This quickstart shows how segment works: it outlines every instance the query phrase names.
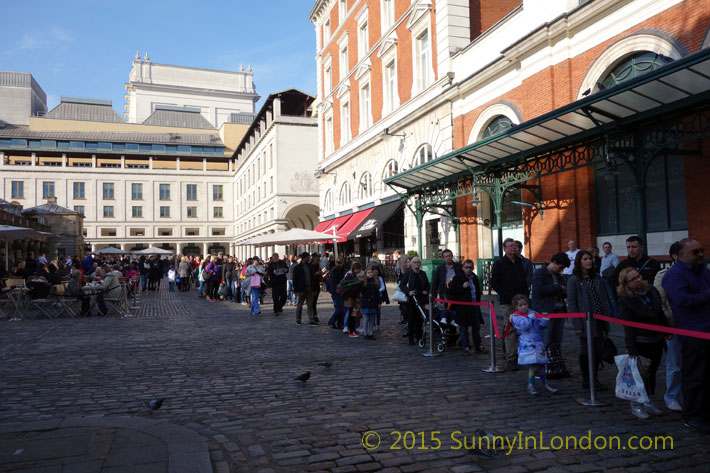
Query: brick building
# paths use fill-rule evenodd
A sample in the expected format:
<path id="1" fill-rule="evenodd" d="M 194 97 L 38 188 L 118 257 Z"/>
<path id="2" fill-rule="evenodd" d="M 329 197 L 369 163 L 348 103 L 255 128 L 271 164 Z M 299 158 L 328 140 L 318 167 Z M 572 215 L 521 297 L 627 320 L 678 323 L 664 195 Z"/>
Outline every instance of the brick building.
<path id="1" fill-rule="evenodd" d="M 395 28 L 383 30 L 378 17 L 390 1 L 370 3 L 372 53 L 393 50 L 397 60 L 398 100 L 393 112 L 386 114 L 387 81 L 382 78 L 383 62 L 371 56 L 351 62 L 349 80 L 334 80 L 333 92 L 327 92 L 328 66 L 337 70 L 344 44 L 356 45 L 365 2 L 317 2 L 311 15 L 317 30 L 323 181 L 321 196 L 342 191 L 341 175 L 356 182 L 363 171 L 388 168 L 389 159 L 397 162 L 397 170 L 380 174 L 385 183 L 375 185 L 374 204 L 399 194 L 412 210 L 405 213 L 404 246 L 433 259 L 444 245 L 467 257 L 486 260 L 498 255 L 500 241 L 509 236 L 524 241 L 525 255 L 542 262 L 573 238 L 584 248 L 610 240 L 621 255 L 626 236 L 639 233 L 648 240 L 649 253 L 664 256 L 670 243 L 687 235 L 708 240 L 710 227 L 699 211 L 701 184 L 710 172 L 703 140 L 707 130 L 707 57 L 710 0 L 609 0 L 544 2 L 536 0 L 518 2 L 468 1 L 394 1 Z M 419 30 L 406 28 L 426 17 L 432 74 L 426 88 L 416 91 L 417 70 Z M 362 86 L 355 78 L 367 68 L 371 83 L 383 83 L 379 96 L 372 86 L 371 125 L 360 127 L 363 106 L 342 107 L 342 99 L 359 99 Z M 322 204 L 322 220 L 364 210 L 365 200 L 345 205 L 339 200 Z M 350 111 L 350 135 L 339 133 L 344 110 Z M 321 36 L 329 21 L 331 32 L 329 43 Z M 348 12 L 343 26 L 338 21 L 340 10 Z"/>

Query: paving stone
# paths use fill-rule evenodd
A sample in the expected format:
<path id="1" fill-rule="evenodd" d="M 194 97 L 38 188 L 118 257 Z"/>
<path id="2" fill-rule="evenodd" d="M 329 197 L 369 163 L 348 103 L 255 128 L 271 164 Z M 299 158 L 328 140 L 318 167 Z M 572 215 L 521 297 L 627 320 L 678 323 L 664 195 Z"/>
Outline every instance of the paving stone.
<path id="1" fill-rule="evenodd" d="M 19 324 L 0 323 L 0 362 L 4 363 L 0 386 L 0 418 L 12 421 L 0 424 L 0 445 L 25 444 L 72 437 L 79 454 L 108 458 L 111 448 L 128 449 L 140 464 L 152 469 L 139 447 L 162 445 L 173 436 L 177 446 L 164 455 L 187 453 L 198 443 L 204 454 L 202 461 L 214 470 L 255 471 L 369 470 L 377 463 L 384 471 L 498 471 L 502 473 L 537 471 L 598 471 L 604 468 L 622 471 L 703 471 L 710 449 L 706 440 L 683 429 L 680 414 L 667 413 L 650 424 L 631 417 L 627 404 L 606 393 L 601 397 L 611 405 L 597 410 L 577 405 L 572 398 L 586 394 L 578 387 L 580 376 L 575 363 L 579 341 L 567 323 L 562 353 L 576 378 L 554 381 L 562 395 L 529 397 L 522 391 L 524 373 L 487 374 L 479 371 L 490 363 L 488 356 L 461 357 L 454 349 L 433 360 L 403 342 L 397 305 L 383 306 L 382 327 L 375 342 L 353 339 L 327 327 L 296 327 L 294 308 L 287 306 L 282 317 L 271 315 L 269 295 L 260 318 L 249 317 L 247 307 L 225 303 L 209 303 L 196 297 L 195 292 L 170 294 L 164 290 L 142 294 L 141 307 L 132 319 L 90 318 L 59 320 L 29 320 Z M 452 431 L 471 437 L 478 427 L 499 435 L 561 435 L 618 435 L 624 441 L 631 435 L 672 435 L 675 450 L 639 452 L 580 450 L 558 451 L 514 450 L 510 456 L 500 451 L 490 460 L 453 448 Z M 428 432 L 440 430 L 441 450 L 392 450 L 396 432 L 415 432 L 416 448 L 421 445 L 420 431 L 430 447 Z M 61 463 L 77 467 L 93 458 L 46 458 L 45 473 Z M 383 442 L 370 452 L 360 444 L 363 432 L 376 431 Z M 141 401 L 165 396 L 166 400 L 160 411 L 148 412 Z M 17 469 L 13 451 L 0 460 L 0 471 Z M 616 369 L 601 370 L 600 381 L 613 387 Z M 319 312 L 324 319 L 332 313 L 328 298 L 320 296 Z M 307 384 L 293 382 L 293 377 L 308 370 L 313 373 Z M 615 326 L 611 335 L 617 346 L 623 347 L 623 331 Z M 664 362 L 657 376 L 659 393 L 664 389 Z M 335 366 L 326 370 L 316 363 L 332 360 Z M 24 451 L 40 458 L 43 449 Z M 174 427 L 187 430 L 170 435 Z"/>

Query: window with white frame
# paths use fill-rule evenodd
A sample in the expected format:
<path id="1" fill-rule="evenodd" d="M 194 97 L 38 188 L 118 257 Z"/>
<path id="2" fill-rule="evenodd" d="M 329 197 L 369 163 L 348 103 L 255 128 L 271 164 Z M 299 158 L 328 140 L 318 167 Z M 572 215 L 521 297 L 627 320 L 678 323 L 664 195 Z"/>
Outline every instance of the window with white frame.
<path id="1" fill-rule="evenodd" d="M 323 80 L 323 85 L 324 95 L 326 96 L 331 93 L 332 87 L 332 66 L 330 62 L 324 67 Z"/>
<path id="2" fill-rule="evenodd" d="M 347 35 L 345 38 L 346 40 L 340 45 L 339 58 L 339 81 L 343 81 L 346 77 L 349 70 L 348 63 L 348 54 Z"/>
<path id="3" fill-rule="evenodd" d="M 399 168 L 398 164 L 396 160 L 392 159 L 386 163 L 383 174 L 383 180 L 392 177 L 397 174 L 398 174 L 399 170 Z"/>
<path id="4" fill-rule="evenodd" d="M 359 199 L 363 200 L 372 198 L 374 191 L 372 177 L 369 172 L 365 172 L 361 177 L 359 185 Z"/>
<path id="5" fill-rule="evenodd" d="M 331 31 L 331 25 L 329 17 L 324 23 L 323 28 L 323 47 L 325 46 L 330 39 Z"/>
<path id="6" fill-rule="evenodd" d="M 345 19 L 347 12 L 347 0 L 338 0 L 339 23 L 341 25 L 342 25 Z"/>
<path id="7" fill-rule="evenodd" d="M 362 132 L 369 128 L 372 124 L 371 95 L 370 83 L 368 82 L 361 85 L 360 90 L 360 132 Z"/>
<path id="8" fill-rule="evenodd" d="M 383 113 L 390 113 L 396 109 L 397 105 L 397 97 L 398 93 L 397 88 L 397 81 L 396 60 L 393 56 L 389 61 L 385 62 L 383 78 L 384 83 L 383 86 Z"/>
<path id="9" fill-rule="evenodd" d="M 432 146 L 429 144 L 424 144 L 419 147 L 415 153 L 414 158 L 412 162 L 412 167 L 418 166 L 430 161 L 435 157 L 433 153 Z"/>
<path id="10" fill-rule="evenodd" d="M 346 143 L 350 141 L 351 137 L 351 122 L 350 113 L 351 113 L 349 100 L 344 100 L 341 105 L 341 113 L 340 117 L 341 127 L 341 146 Z"/>
<path id="11" fill-rule="evenodd" d="M 332 115 L 324 116 L 324 141 L 325 139 L 324 148 L 324 153 L 326 156 L 332 153 L 334 148 L 333 143 L 333 120 Z"/>
<path id="12" fill-rule="evenodd" d="M 325 195 L 323 205 L 323 209 L 326 214 L 331 212 L 334 210 L 333 201 L 333 194 L 331 190 L 328 190 Z"/>
<path id="13" fill-rule="evenodd" d="M 394 24 L 395 16 L 394 6 L 395 0 L 381 0 L 381 18 L 382 34 L 389 30 Z"/>
<path id="14" fill-rule="evenodd" d="M 368 30 L 368 23 L 366 14 L 367 10 L 365 10 L 364 20 L 358 24 L 358 59 L 364 58 L 369 49 Z"/>
<path id="15" fill-rule="evenodd" d="M 351 204 L 352 200 L 352 191 L 350 182 L 345 182 L 341 188 L 339 202 L 339 206 L 346 206 Z"/>
<path id="16" fill-rule="evenodd" d="M 417 35 L 414 44 L 414 70 L 416 91 L 420 91 L 426 88 L 429 84 L 431 80 L 431 60 L 429 34 L 428 30 L 425 29 Z"/>

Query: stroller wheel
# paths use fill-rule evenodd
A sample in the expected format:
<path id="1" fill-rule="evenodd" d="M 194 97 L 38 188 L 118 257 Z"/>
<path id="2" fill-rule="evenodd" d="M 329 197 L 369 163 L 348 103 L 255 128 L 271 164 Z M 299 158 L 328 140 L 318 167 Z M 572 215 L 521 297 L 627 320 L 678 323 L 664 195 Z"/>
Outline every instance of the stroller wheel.
<path id="1" fill-rule="evenodd" d="M 438 353 L 443 353 L 445 349 L 445 345 L 442 343 L 438 343 L 436 347 Z"/>
<path id="2" fill-rule="evenodd" d="M 418 344 L 419 348 L 424 348 L 425 346 L 425 341 L 422 337 L 422 339 L 418 340 Z"/>

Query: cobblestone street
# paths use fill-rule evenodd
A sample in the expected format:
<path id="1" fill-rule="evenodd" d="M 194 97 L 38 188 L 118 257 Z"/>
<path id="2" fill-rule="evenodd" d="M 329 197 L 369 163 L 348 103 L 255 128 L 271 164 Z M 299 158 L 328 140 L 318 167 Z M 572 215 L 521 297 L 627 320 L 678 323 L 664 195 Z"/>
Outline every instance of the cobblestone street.
<path id="1" fill-rule="evenodd" d="M 378 340 L 351 339 L 325 325 L 333 309 L 322 294 L 319 309 L 321 326 L 295 325 L 294 308 L 288 306 L 279 318 L 270 312 L 270 293 L 261 317 L 250 317 L 248 307 L 227 303 L 210 303 L 197 298 L 196 293 L 168 293 L 165 286 L 160 293 L 146 292 L 132 318 L 95 318 L 0 322 L 0 472 L 123 472 L 176 471 L 224 473 L 242 471 L 499 471 L 509 473 L 536 471 L 664 471 L 708 471 L 710 439 L 683 428 L 680 414 L 663 408 L 663 415 L 643 422 L 631 415 L 628 402 L 613 397 L 616 368 L 607 365 L 599 377 L 611 389 L 599 395 L 609 407 L 581 407 L 573 398 L 589 395 L 582 391 L 576 359 L 578 341 L 568 325 L 565 335 L 565 358 L 575 377 L 551 382 L 560 392 L 532 397 L 525 392 L 526 372 L 491 374 L 480 371 L 490 363 L 487 353 L 465 357 L 455 350 L 430 360 L 405 343 L 397 307 L 385 306 Z M 502 436 L 541 436 L 547 448 L 553 436 L 620 436 L 622 449 L 557 450 L 517 449 L 496 452 L 491 458 L 472 454 L 451 438 L 473 437 L 477 428 Z M 673 450 L 633 450 L 625 443 L 631 436 L 673 436 Z M 363 433 L 374 430 L 382 439 L 379 447 L 367 451 L 361 442 Z M 142 403 L 146 400 L 165 397 L 162 409 L 151 413 Z M 665 378 L 662 367 L 658 377 L 657 405 L 662 406 Z M 615 342 L 623 353 L 622 331 L 614 326 Z M 294 377 L 306 371 L 313 373 L 307 383 L 294 381 Z M 317 364 L 326 360 L 334 363 L 330 369 Z"/>

